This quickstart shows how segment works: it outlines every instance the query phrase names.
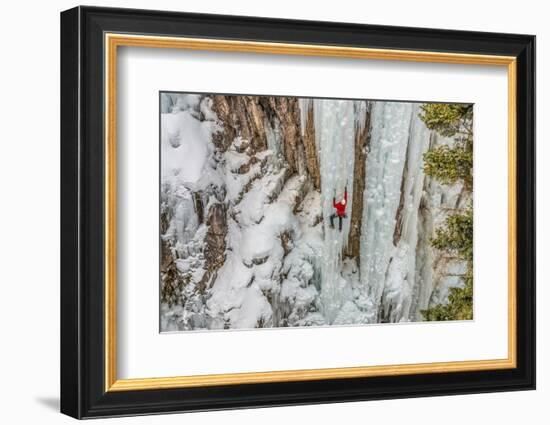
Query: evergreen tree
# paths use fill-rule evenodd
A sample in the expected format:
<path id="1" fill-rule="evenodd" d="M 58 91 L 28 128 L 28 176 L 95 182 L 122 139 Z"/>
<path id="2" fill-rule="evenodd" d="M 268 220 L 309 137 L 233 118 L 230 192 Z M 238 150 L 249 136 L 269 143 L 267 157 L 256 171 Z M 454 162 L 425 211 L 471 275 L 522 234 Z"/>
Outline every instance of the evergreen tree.
<path id="1" fill-rule="evenodd" d="M 473 131 L 472 127 L 473 115 L 473 106 L 457 104 L 426 104 L 421 107 L 420 117 L 429 129 L 434 130 L 442 136 L 454 138 L 454 146 L 443 145 L 429 150 L 424 154 L 424 170 L 426 174 L 438 180 L 444 184 L 453 184 L 462 181 L 468 190 L 472 190 L 473 178 L 472 174 L 473 162 Z"/>
<path id="2" fill-rule="evenodd" d="M 471 320 L 473 317 L 473 211 L 471 207 L 464 213 L 459 213 L 451 215 L 445 220 L 445 225 L 437 229 L 435 237 L 431 241 L 431 245 L 435 248 L 448 252 L 467 262 L 467 270 L 463 278 L 464 282 L 464 286 L 451 288 L 450 291 L 447 304 L 439 304 L 422 312 L 426 320 Z"/>
<path id="3" fill-rule="evenodd" d="M 436 235 L 431 241 L 431 245 L 438 249 L 454 253 L 463 260 L 469 261 L 473 261 L 473 210 L 471 206 L 463 213 L 458 213 L 448 216 L 443 227 L 436 229 Z"/>
<path id="4" fill-rule="evenodd" d="M 427 321 L 463 320 L 471 320 L 473 317 L 473 272 L 471 268 L 469 268 L 467 273 L 464 277 L 464 286 L 460 288 L 456 287 L 451 288 L 448 298 L 448 302 L 445 304 L 439 304 L 422 312 L 422 313 Z"/>
<path id="5" fill-rule="evenodd" d="M 472 188 L 473 181 L 472 180 L 473 154 L 472 150 L 466 149 L 462 147 L 451 147 L 444 145 L 431 149 L 424 154 L 424 173 L 435 178 L 444 184 L 454 184 L 461 180 L 469 190 Z"/>
<path id="6" fill-rule="evenodd" d="M 432 103 L 421 106 L 421 118 L 425 124 L 429 129 L 434 130 L 444 137 L 452 137 L 458 134 L 472 134 L 473 105 L 465 104 L 442 104 Z"/>

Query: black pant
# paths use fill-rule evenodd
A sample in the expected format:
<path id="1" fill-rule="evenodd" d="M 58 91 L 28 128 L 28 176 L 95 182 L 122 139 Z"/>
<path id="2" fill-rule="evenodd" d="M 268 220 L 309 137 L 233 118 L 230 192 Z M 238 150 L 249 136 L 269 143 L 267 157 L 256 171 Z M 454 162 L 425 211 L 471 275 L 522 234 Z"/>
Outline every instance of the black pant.
<path id="1" fill-rule="evenodd" d="M 337 217 L 338 217 L 339 221 L 339 231 L 342 231 L 342 227 L 343 219 L 344 218 L 346 217 L 345 213 L 344 216 L 340 216 L 335 213 L 330 216 L 330 224 L 333 229 L 334 227 L 334 218 Z"/>

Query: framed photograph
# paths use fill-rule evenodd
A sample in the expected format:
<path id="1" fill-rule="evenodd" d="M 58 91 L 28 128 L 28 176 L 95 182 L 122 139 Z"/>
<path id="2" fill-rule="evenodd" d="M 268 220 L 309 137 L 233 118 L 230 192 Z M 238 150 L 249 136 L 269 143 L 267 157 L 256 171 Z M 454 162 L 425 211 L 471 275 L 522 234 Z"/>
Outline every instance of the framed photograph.
<path id="1" fill-rule="evenodd" d="M 62 197 L 61 360 L 61 412 L 80 418 L 535 389 L 535 36 L 119 9 L 79 7 L 61 13 L 61 193 Z"/>

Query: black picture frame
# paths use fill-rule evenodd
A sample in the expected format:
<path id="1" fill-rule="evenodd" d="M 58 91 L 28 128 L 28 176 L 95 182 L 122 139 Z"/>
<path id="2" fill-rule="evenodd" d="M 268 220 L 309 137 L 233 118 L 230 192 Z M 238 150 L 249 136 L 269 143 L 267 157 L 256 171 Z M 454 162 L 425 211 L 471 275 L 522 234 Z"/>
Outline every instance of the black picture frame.
<path id="1" fill-rule="evenodd" d="M 61 412 L 76 418 L 82 418 L 307 404 L 535 389 L 535 36 L 525 35 L 443 30 L 245 17 L 89 7 L 77 7 L 61 13 Z M 105 392 L 104 259 L 104 137 L 104 32 L 131 33 L 288 43 L 513 56 L 517 58 L 517 366 L 512 369 L 339 379 L 131 391 Z"/>

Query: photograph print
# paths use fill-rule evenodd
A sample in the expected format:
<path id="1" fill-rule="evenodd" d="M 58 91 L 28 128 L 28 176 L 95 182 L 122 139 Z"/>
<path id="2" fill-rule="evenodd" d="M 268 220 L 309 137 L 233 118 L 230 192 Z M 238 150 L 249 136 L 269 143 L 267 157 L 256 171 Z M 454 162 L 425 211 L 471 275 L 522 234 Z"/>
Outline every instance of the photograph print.
<path id="1" fill-rule="evenodd" d="M 464 320 L 473 320 L 473 104 L 468 104 L 172 92 L 160 92 L 160 106 L 160 332 L 293 327 L 366 325 L 370 324 Z"/>

